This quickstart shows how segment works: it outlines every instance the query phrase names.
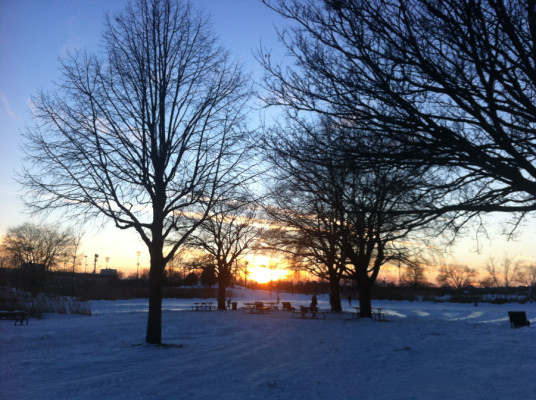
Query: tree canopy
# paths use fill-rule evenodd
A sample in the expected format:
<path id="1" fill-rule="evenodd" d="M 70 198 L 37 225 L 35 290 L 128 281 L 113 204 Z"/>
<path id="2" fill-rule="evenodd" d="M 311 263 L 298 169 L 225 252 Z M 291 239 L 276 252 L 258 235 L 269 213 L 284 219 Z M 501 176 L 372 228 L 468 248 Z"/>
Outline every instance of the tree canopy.
<path id="1" fill-rule="evenodd" d="M 259 59 L 264 63 L 267 73 L 266 85 L 270 94 L 266 98 L 267 104 L 282 105 L 299 112 L 308 111 L 332 116 L 344 123 L 365 126 L 372 135 L 386 139 L 392 144 L 383 150 L 360 148 L 354 152 L 364 163 L 400 165 L 416 164 L 440 169 L 434 186 L 444 192 L 444 198 L 433 207 L 437 211 L 460 210 L 471 213 L 501 211 L 525 213 L 536 210 L 536 2 L 532 0 L 331 0 L 313 2 L 264 0 L 267 5 L 294 23 L 291 28 L 281 32 L 281 38 L 292 56 L 293 65 L 282 66 L 271 59 L 269 52 L 261 52 Z"/>
<path id="2" fill-rule="evenodd" d="M 61 60 L 62 79 L 52 93 L 40 93 L 33 101 L 36 124 L 26 132 L 28 161 L 22 181 L 29 195 L 28 204 L 40 213 L 68 208 L 73 215 L 88 217 L 99 215 L 112 220 L 119 229 L 134 229 L 147 246 L 151 257 L 149 315 L 146 341 L 150 343 L 161 343 L 161 300 L 164 269 L 188 237 L 206 217 L 216 202 L 225 199 L 229 188 L 241 184 L 242 162 L 245 158 L 243 143 L 247 133 L 244 127 L 245 114 L 250 92 L 248 81 L 226 50 L 219 46 L 206 18 L 192 10 L 189 4 L 170 0 L 139 0 L 105 22 L 103 56 L 77 52 Z M 172 237 L 173 245 L 167 245 Z"/>

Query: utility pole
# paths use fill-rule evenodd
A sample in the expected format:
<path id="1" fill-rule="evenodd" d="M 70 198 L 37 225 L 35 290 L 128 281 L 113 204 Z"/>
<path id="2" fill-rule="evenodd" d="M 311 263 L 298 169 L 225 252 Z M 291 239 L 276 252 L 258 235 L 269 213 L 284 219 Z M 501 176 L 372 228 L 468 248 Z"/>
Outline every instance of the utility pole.
<path id="1" fill-rule="evenodd" d="M 140 259 L 141 251 L 136 251 L 137 259 L 137 263 L 136 276 L 136 280 L 140 279 L 139 278 L 139 269 Z"/>
<path id="2" fill-rule="evenodd" d="M 97 262 L 99 255 L 100 254 L 95 254 L 94 257 L 94 267 L 93 274 L 96 274 L 96 268 Z"/>

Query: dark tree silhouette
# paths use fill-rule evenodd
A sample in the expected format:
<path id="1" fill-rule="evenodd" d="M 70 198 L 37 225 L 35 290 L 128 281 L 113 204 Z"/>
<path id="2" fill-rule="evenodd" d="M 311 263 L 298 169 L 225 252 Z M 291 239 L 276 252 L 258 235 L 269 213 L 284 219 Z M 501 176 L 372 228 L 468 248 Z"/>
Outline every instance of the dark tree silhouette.
<path id="1" fill-rule="evenodd" d="M 218 310 L 226 310 L 226 291 L 240 268 L 239 262 L 248 254 L 263 231 L 262 222 L 256 218 L 259 214 L 249 196 L 237 196 L 233 201 L 221 202 L 214 206 L 209 217 L 201 224 L 199 228 L 190 238 L 188 245 L 200 249 L 206 253 L 214 268 L 218 284 Z"/>
<path id="2" fill-rule="evenodd" d="M 267 245 L 275 251 L 283 252 L 295 267 L 308 272 L 330 283 L 331 311 L 343 311 L 340 299 L 340 282 L 345 272 L 346 257 L 343 253 L 342 244 L 344 217 L 342 207 L 342 192 L 340 186 L 342 169 L 334 167 L 334 155 L 318 159 L 318 151 L 307 131 L 298 129 L 288 131 L 276 130 L 266 135 L 264 147 L 271 166 L 272 178 L 270 200 L 266 207 L 267 214 L 279 225 L 266 231 L 264 239 Z"/>
<path id="3" fill-rule="evenodd" d="M 201 284 L 210 286 L 209 287 L 209 289 L 210 287 L 218 282 L 216 274 L 216 269 L 213 263 L 209 262 L 211 263 L 206 263 L 202 268 L 200 279 Z"/>
<path id="4" fill-rule="evenodd" d="M 22 264 L 38 264 L 43 265 L 46 271 L 58 266 L 60 262 L 64 262 L 68 259 L 70 260 L 81 238 L 76 236 L 69 229 L 63 230 L 50 226 L 42 226 L 26 223 L 19 226 L 9 228 L 6 233 L 2 238 L 0 245 L 0 249 L 10 265 L 15 268 L 19 268 Z"/>
<path id="5" fill-rule="evenodd" d="M 356 282 L 360 296 L 360 311 L 362 316 L 371 317 L 371 291 L 383 264 L 397 260 L 406 262 L 421 250 L 415 245 L 423 240 L 421 234 L 432 220 L 421 214 L 408 212 L 417 204 L 433 200 L 429 192 L 420 190 L 427 185 L 426 174 L 421 170 L 381 169 L 367 170 L 360 168 L 353 157 L 348 157 L 346 146 L 348 138 L 355 132 L 351 129 L 343 129 L 326 118 L 309 125 L 303 121 L 298 125 L 291 125 L 284 131 L 277 130 L 266 138 L 269 159 L 274 166 L 274 206 L 270 215 L 290 230 L 282 229 L 283 235 L 279 243 L 285 244 L 288 250 L 308 259 L 312 266 L 308 268 L 317 275 L 329 279 L 332 291 L 332 299 L 337 300 L 339 293 L 339 282 L 344 273 Z M 429 228 L 438 228 L 435 223 Z"/>
<path id="6" fill-rule="evenodd" d="M 358 153 L 361 160 L 397 164 L 414 164 L 441 168 L 435 188 L 445 190 L 444 198 L 434 206 L 436 211 L 459 210 L 471 214 L 490 211 L 527 212 L 536 210 L 536 0 L 330 0 L 315 2 L 264 0 L 267 5 L 294 23 L 290 29 L 280 34 L 296 64 L 287 68 L 274 64 L 268 52 L 261 53 L 259 58 L 267 70 L 267 86 L 272 94 L 266 103 L 287 106 L 294 110 L 315 112 L 335 116 L 341 121 L 352 121 L 357 125 L 365 125 L 371 134 L 390 140 L 393 146 L 368 151 L 363 147 Z"/>
<path id="7" fill-rule="evenodd" d="M 477 275 L 474 269 L 470 268 L 466 265 L 461 265 L 445 264 L 445 263 L 439 266 L 439 273 L 436 278 L 439 283 L 444 286 L 451 287 L 460 290 L 465 288 L 471 285 L 474 281 Z"/>
<path id="8" fill-rule="evenodd" d="M 58 268 L 61 262 L 69 262 L 75 258 L 81 238 L 68 229 L 63 230 L 52 226 L 42 226 L 26 223 L 19 226 L 9 228 L 0 243 L 0 253 L 10 267 L 19 269 L 17 274 L 18 282 L 22 288 L 29 291 L 35 296 L 42 290 L 45 284 L 48 271 Z"/>
<path id="9" fill-rule="evenodd" d="M 241 141 L 244 137 L 243 120 L 250 89 L 238 66 L 230 61 L 228 53 L 218 46 L 206 18 L 193 12 L 187 3 L 169 0 L 139 0 L 114 17 L 108 17 L 104 34 L 104 59 L 79 52 L 62 60 L 63 77 L 54 93 L 42 93 L 33 101 L 37 124 L 26 133 L 29 162 L 22 180 L 31 198 L 29 204 L 35 210 L 43 212 L 68 208 L 87 218 L 99 215 L 112 220 L 119 229 L 135 229 L 148 248 L 150 257 L 150 280 L 149 309 L 146 342 L 161 344 L 161 310 L 164 269 L 188 237 L 206 218 L 215 201 L 225 198 L 228 188 L 240 183 Z M 164 245 L 173 238 L 173 246 Z"/>

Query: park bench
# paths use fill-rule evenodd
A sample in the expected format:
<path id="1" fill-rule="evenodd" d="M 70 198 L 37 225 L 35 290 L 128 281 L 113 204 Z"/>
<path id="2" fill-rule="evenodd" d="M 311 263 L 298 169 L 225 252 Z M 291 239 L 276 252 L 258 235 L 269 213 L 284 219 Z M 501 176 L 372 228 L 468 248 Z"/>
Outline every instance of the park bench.
<path id="1" fill-rule="evenodd" d="M 18 324 L 22 326 L 24 321 L 26 321 L 26 325 L 28 325 L 28 321 L 29 319 L 25 312 L 23 311 L 0 311 L 0 319 L 5 320 L 14 320 L 16 325 Z"/>
<path id="2" fill-rule="evenodd" d="M 300 310 L 294 310 L 292 313 L 292 318 L 304 318 L 302 319 L 309 318 L 315 319 L 318 317 L 322 317 L 324 320 L 326 317 L 326 313 L 324 312 L 319 311 L 318 307 L 310 307 L 300 306 Z"/>
<path id="3" fill-rule="evenodd" d="M 286 311 L 295 311 L 295 307 L 293 307 L 291 306 L 291 302 L 282 302 L 282 309 Z"/>
<path id="4" fill-rule="evenodd" d="M 382 308 L 372 308 L 372 318 L 376 320 L 384 320 L 385 316 L 385 313 L 384 313 Z M 352 312 L 352 318 L 360 318 L 360 307 L 354 307 L 355 309 L 356 310 Z"/>
<path id="5" fill-rule="evenodd" d="M 510 321 L 512 327 L 517 328 L 519 327 L 530 326 L 530 322 L 527 320 L 526 313 L 525 311 L 509 311 L 508 313 Z"/>
<path id="6" fill-rule="evenodd" d="M 379 320 L 383 320 L 384 318 L 384 314 L 382 310 L 384 309 L 380 308 L 372 308 L 372 315 L 373 319 Z"/>
<path id="7" fill-rule="evenodd" d="M 266 305 L 262 302 L 255 302 L 255 309 L 254 311 L 258 313 L 270 312 L 271 311 L 271 307 L 268 305 Z"/>

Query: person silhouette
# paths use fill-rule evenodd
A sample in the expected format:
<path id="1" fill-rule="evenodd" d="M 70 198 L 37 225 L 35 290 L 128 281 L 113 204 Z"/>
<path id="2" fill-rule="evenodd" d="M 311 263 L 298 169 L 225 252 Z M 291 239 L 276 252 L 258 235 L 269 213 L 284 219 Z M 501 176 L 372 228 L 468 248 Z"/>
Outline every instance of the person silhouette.
<path id="1" fill-rule="evenodd" d="M 316 311 L 317 309 L 317 305 L 318 303 L 316 295 L 313 295 L 311 301 L 310 307 L 311 311 Z"/>

